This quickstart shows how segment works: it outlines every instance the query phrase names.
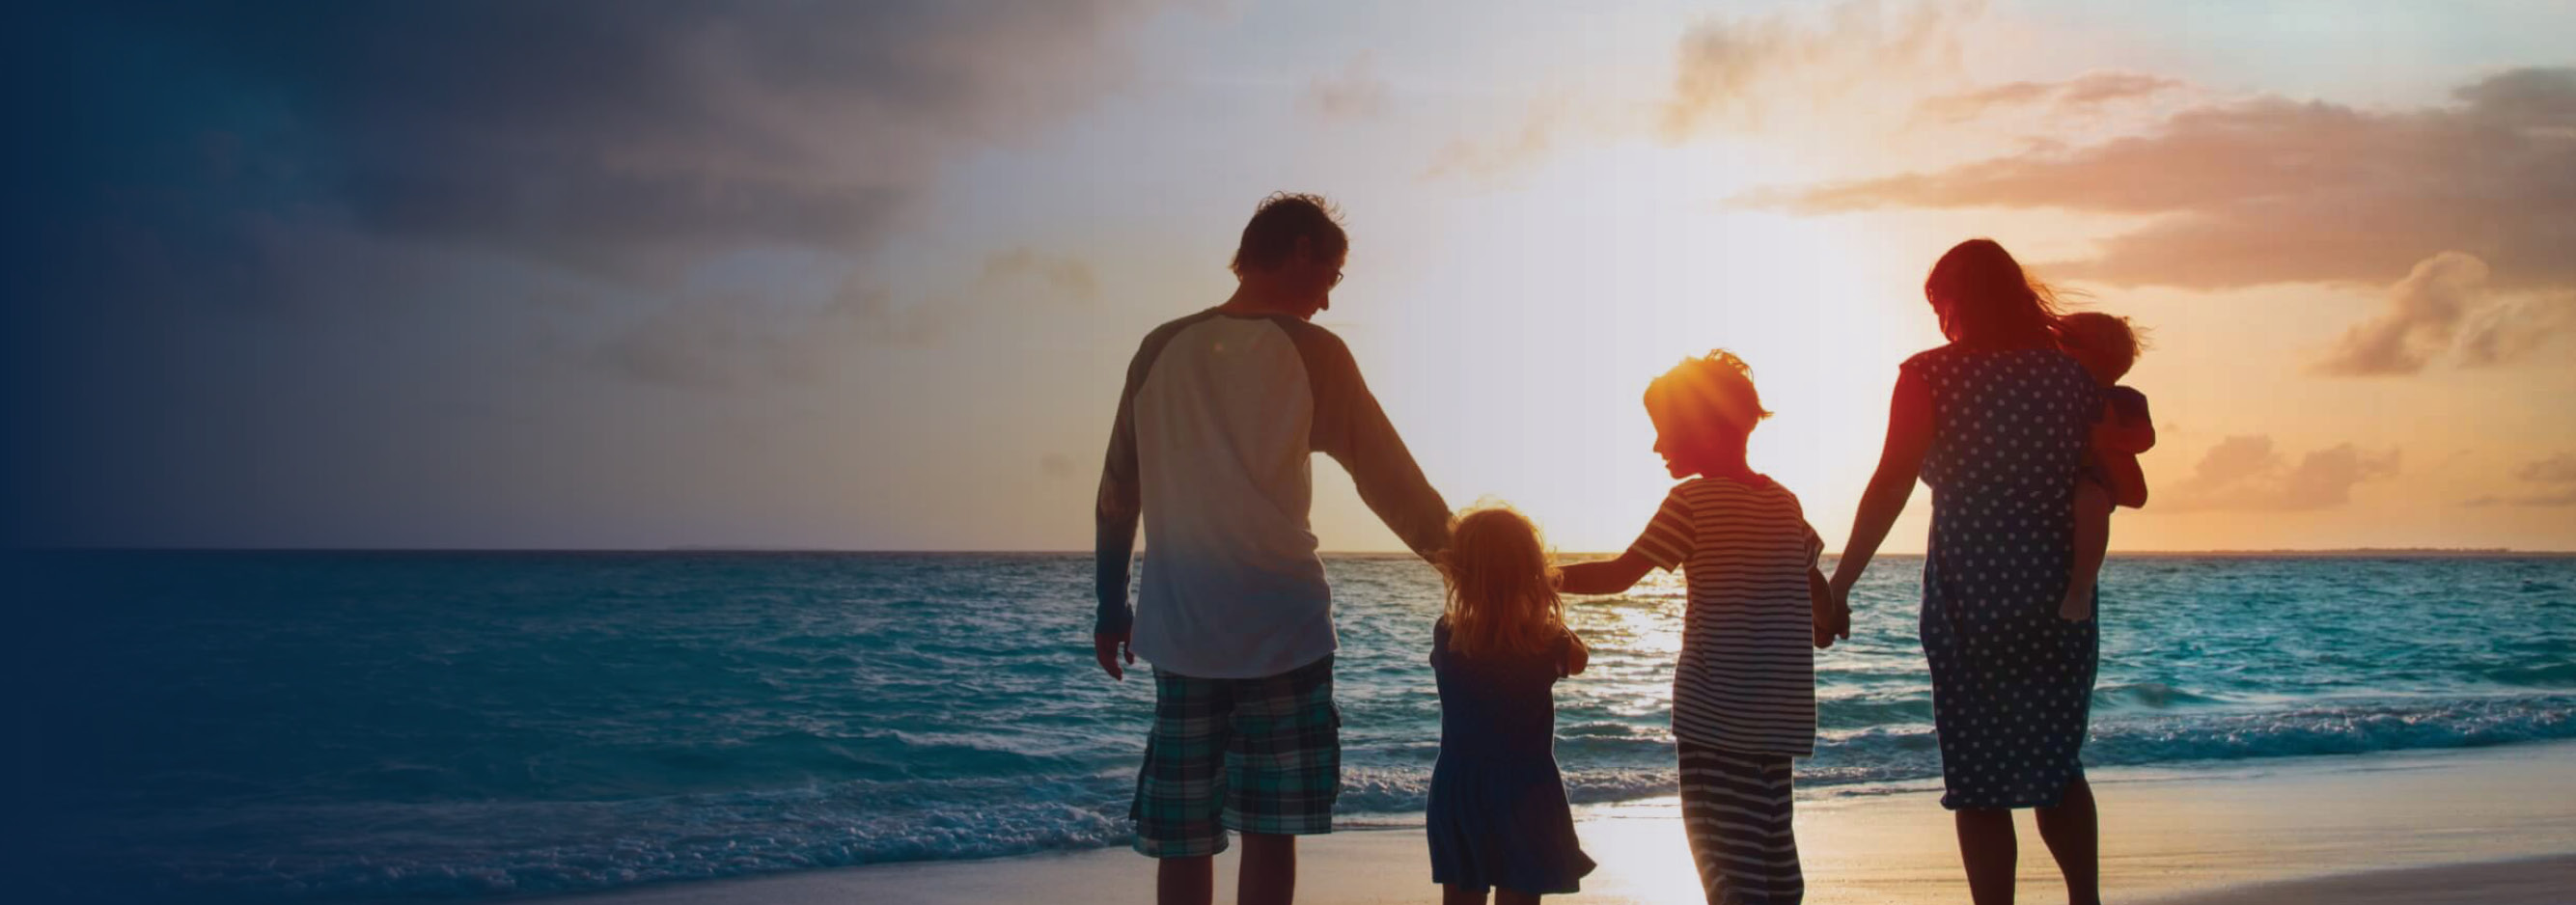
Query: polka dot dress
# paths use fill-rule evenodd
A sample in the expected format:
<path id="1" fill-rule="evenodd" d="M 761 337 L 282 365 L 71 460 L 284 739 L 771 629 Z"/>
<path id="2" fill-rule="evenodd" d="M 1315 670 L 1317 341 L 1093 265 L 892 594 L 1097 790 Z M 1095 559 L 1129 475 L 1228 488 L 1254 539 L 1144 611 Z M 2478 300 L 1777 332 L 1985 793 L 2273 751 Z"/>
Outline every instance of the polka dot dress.
<path id="1" fill-rule="evenodd" d="M 1902 369 L 1931 388 L 1936 432 L 1920 473 L 1933 492 L 1933 515 L 1924 576 L 1920 631 L 1932 678 L 1936 728 L 1946 790 L 1941 803 L 1952 810 L 2054 806 L 2070 781 L 2083 775 L 2079 755 L 2087 730 L 2096 663 L 2098 621 L 2067 622 L 2055 614 L 2068 584 L 2072 558 L 2072 493 L 2098 391 L 2081 366 L 2052 349 L 1983 350 L 1949 346 L 1916 355 Z"/>

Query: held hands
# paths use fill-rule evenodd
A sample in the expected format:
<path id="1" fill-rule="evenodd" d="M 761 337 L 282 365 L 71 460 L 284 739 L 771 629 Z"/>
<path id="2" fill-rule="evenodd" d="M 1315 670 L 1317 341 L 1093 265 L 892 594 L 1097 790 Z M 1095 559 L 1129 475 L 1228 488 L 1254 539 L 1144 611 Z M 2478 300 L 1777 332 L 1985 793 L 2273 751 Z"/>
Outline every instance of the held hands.
<path id="1" fill-rule="evenodd" d="M 1810 571 L 1810 590 L 1814 645 L 1818 649 L 1829 649 L 1836 639 L 1849 639 L 1851 614 L 1848 604 L 1848 588 L 1826 582 L 1818 572 Z"/>
<path id="2" fill-rule="evenodd" d="M 1111 678 L 1123 681 L 1124 675 L 1119 659 L 1122 652 L 1126 664 L 1132 665 L 1136 658 L 1129 646 L 1130 632 L 1123 631 L 1112 633 L 1096 633 L 1094 637 L 1096 659 L 1099 665 Z"/>
<path id="3" fill-rule="evenodd" d="M 1816 603 L 1813 614 L 1813 644 L 1819 650 L 1831 648 L 1836 639 L 1849 639 L 1851 611 L 1837 596 L 1810 603 Z"/>

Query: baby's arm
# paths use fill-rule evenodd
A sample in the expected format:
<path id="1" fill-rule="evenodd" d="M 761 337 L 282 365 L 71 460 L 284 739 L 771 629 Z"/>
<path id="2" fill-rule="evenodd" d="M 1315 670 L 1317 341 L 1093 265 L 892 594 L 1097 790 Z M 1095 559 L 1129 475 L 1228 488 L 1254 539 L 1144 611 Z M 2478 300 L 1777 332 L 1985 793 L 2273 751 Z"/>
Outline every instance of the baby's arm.
<path id="1" fill-rule="evenodd" d="M 1560 591 L 1567 594 L 1582 595 L 1605 595 L 1621 593 L 1634 586 L 1654 565 L 1638 552 L 1631 550 L 1613 559 L 1575 564 L 1561 567 Z"/>
<path id="2" fill-rule="evenodd" d="M 2095 448 L 2103 451 L 2134 455 L 2146 452 L 2154 446 L 2156 439 L 2154 428 L 2144 395 L 2126 387 L 2111 387 L 2104 395 L 2105 416 L 2094 424 L 2090 439 Z"/>

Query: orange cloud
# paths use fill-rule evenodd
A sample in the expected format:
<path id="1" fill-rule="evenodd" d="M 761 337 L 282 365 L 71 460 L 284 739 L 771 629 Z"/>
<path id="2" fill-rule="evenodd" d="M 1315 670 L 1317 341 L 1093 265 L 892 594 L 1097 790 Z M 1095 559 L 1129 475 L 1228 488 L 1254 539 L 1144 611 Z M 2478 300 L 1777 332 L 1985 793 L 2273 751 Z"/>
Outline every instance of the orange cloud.
<path id="1" fill-rule="evenodd" d="M 2348 443 L 2307 453 L 2294 465 L 2264 434 L 2227 437 L 2205 454 L 2192 474 L 2161 491 L 2153 504 L 2158 511 L 2290 511 L 2324 509 L 2348 504 L 2356 484 L 2397 474 L 2400 456 L 2395 449 L 2382 453 L 2365 452 Z"/>
<path id="2" fill-rule="evenodd" d="M 1702 24 L 1685 33 L 1678 53 L 1673 94 L 1664 106 L 1662 127 L 1667 139 L 1680 140 L 1709 127 L 1755 128 L 1776 112 L 1788 110 L 1804 117 L 1864 89 L 1906 79 L 1904 73 L 1956 70 L 1960 53 L 1958 26 L 1984 12 L 1981 3 L 1930 2 L 1893 12 L 1882 3 L 1854 0 L 1834 6 L 1820 23 L 1782 12 L 1764 17 Z"/>
<path id="3" fill-rule="evenodd" d="M 2511 496 L 2488 496 L 2466 501 L 2463 505 L 2478 507 L 2501 505 L 2547 507 L 2576 506 L 2576 454 L 2561 453 L 2553 457 L 2528 463 L 2516 472 L 2516 476 L 2528 483 L 2541 485 L 2537 491 Z"/>
<path id="4" fill-rule="evenodd" d="M 1755 194 L 1745 200 L 1819 214 L 1888 208 L 2038 208 L 2157 216 L 2148 226 L 2104 240 L 2096 257 L 2049 266 L 2051 275 L 2118 284 L 2213 289 L 2281 282 L 2393 282 L 2437 252 L 2459 251 L 2485 262 L 2498 289 L 2576 286 L 2576 171 L 2576 68 L 2517 69 L 2459 88 L 2448 105 L 2392 112 L 2270 98 L 2198 106 L 2178 113 L 2147 132 L 2071 149 L 2051 146 L 1938 171 Z"/>
<path id="5" fill-rule="evenodd" d="M 2180 80 L 2140 73 L 2107 71 L 2088 73 L 2069 80 L 2054 82 L 2019 81 L 1963 93 L 1927 98 L 1916 106 L 1919 113 L 1933 118 L 1955 122 L 1975 119 L 2001 108 L 2024 107 L 2047 102 L 2058 113 L 2076 112 L 2110 103 L 2142 99 L 2184 87 Z"/>

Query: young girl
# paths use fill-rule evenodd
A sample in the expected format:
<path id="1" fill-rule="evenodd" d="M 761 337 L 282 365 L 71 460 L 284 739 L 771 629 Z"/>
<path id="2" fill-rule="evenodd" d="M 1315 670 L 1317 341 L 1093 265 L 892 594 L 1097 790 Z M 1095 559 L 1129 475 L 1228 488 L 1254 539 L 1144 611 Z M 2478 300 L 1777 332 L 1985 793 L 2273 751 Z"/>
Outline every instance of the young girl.
<path id="1" fill-rule="evenodd" d="M 1652 567 L 1685 572 L 1688 590 L 1683 640 L 1674 682 L 1673 718 L 1685 828 L 1708 903 L 1795 905 L 1805 892 L 1792 827 L 1791 759 L 1810 756 L 1816 731 L 1812 650 L 1848 633 L 1848 613 L 1833 599 L 1816 564 L 1823 547 L 1792 492 L 1749 468 L 1745 446 L 1755 425 L 1766 416 L 1744 361 L 1720 350 L 1675 367 L 1651 384 L 1644 399 L 1670 476 L 1680 479 L 1638 540 L 1619 558 L 1562 568 L 1562 591 L 1573 594 L 1614 594 L 1630 588 Z"/>
<path id="2" fill-rule="evenodd" d="M 2154 446 L 2155 436 L 2145 395 L 2119 383 L 2137 359 L 2142 344 L 2126 318 L 2097 312 L 2078 312 L 2058 318 L 2057 336 L 2060 348 L 2082 365 L 2102 389 L 2103 403 L 2091 426 L 2086 459 L 2075 490 L 2075 558 L 2067 593 L 2060 606 L 2060 617 L 2075 622 L 2093 618 L 2094 589 L 2107 552 L 2109 522 L 2114 506 L 2143 507 L 2149 491 L 2136 457 Z"/>
<path id="3" fill-rule="evenodd" d="M 1596 864 L 1580 850 L 1553 751 L 1554 711 L 1551 686 L 1557 679 L 1583 671 L 1589 652 L 1565 625 L 1548 558 L 1534 525 L 1509 508 L 1482 508 L 1458 517 L 1441 569 L 1447 581 L 1446 613 L 1436 625 L 1432 655 L 1442 713 L 1441 747 L 1429 790 L 1427 826 L 1435 882 L 1444 885 L 1444 904 L 1483 903 L 1491 887 L 1498 903 L 1535 903 L 1542 894 L 1571 893 Z"/>

